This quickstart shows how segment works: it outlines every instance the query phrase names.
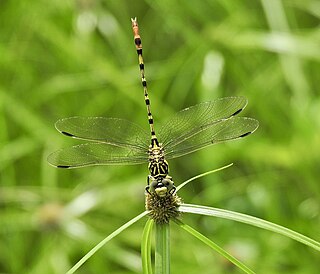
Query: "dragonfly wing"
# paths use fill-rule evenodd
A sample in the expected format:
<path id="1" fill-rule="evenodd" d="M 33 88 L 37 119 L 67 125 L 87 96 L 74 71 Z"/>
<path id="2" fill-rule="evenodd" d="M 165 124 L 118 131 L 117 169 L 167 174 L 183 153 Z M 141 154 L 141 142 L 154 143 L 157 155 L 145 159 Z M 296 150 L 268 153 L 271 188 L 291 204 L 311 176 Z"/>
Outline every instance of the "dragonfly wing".
<path id="1" fill-rule="evenodd" d="M 224 98 L 220 98 L 216 100 L 199 104 L 185 109 L 179 112 L 169 119 L 160 129 L 159 134 L 160 140 L 164 146 L 172 145 L 172 146 L 176 145 L 200 131 L 208 126 L 236 115 L 242 111 L 247 104 L 247 99 L 244 97 L 226 97 Z"/>
<path id="2" fill-rule="evenodd" d="M 148 141 L 150 137 L 146 131 L 138 125 L 129 121 L 123 119 L 99 117 L 71 117 L 58 120 L 55 125 L 58 131 L 70 137 L 81 139 L 101 142 L 117 146 L 126 147 L 130 147 L 144 149 L 149 146 Z"/>
<path id="3" fill-rule="evenodd" d="M 178 144 L 174 143 L 164 146 L 165 154 L 166 158 L 170 159 L 182 156 L 189 153 L 196 151 L 210 145 L 225 141 L 232 140 L 247 136 L 252 133 L 257 129 L 259 124 L 257 120 L 251 118 L 243 117 L 232 117 L 232 118 L 223 120 L 204 127 L 192 136 L 180 141 Z"/>
<path id="4" fill-rule="evenodd" d="M 89 166 L 94 165 L 116 165 L 118 164 L 125 165 L 146 163 L 148 160 L 148 153 L 147 149 L 143 151 L 123 147 L 113 146 L 108 144 L 102 143 L 87 143 L 61 149 L 49 155 L 47 161 L 52 165 L 56 167 L 65 168 L 73 168 Z"/>

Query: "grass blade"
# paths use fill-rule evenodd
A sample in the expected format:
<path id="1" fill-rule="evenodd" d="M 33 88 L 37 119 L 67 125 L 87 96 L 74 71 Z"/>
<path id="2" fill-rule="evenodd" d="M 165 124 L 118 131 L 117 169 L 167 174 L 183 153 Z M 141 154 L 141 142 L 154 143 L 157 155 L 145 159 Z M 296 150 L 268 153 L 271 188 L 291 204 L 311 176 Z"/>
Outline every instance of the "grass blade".
<path id="1" fill-rule="evenodd" d="M 209 174 L 217 172 L 232 166 L 233 164 L 232 162 L 231 164 L 224 166 L 220 168 L 216 169 L 200 174 L 189 179 L 178 186 L 177 186 L 176 190 L 177 192 L 187 184 L 191 182 L 192 181 L 205 176 L 209 175 Z"/>
<path id="2" fill-rule="evenodd" d="M 100 249 L 104 245 L 123 231 L 139 220 L 143 217 L 147 215 L 149 213 L 146 211 L 131 219 L 131 220 L 120 227 L 108 236 L 105 238 L 94 247 L 83 257 L 68 271 L 67 272 L 66 274 L 72 274 L 83 264 Z"/>
<path id="3" fill-rule="evenodd" d="M 213 249 L 228 260 L 245 272 L 247 273 L 254 274 L 255 272 L 253 271 L 245 265 L 230 254 L 222 248 L 216 244 L 199 232 L 191 227 L 176 219 L 176 220 L 173 221 L 178 224 L 181 228 L 188 232 L 195 237 Z"/>
<path id="4" fill-rule="evenodd" d="M 203 215 L 218 217 L 232 220 L 248 224 L 281 234 L 288 237 L 300 242 L 317 250 L 320 251 L 320 243 L 314 240 L 299 233 L 279 225 L 251 216 L 245 214 L 239 213 L 232 211 L 204 206 L 187 204 L 184 204 L 179 207 L 180 212 L 185 212 Z"/>

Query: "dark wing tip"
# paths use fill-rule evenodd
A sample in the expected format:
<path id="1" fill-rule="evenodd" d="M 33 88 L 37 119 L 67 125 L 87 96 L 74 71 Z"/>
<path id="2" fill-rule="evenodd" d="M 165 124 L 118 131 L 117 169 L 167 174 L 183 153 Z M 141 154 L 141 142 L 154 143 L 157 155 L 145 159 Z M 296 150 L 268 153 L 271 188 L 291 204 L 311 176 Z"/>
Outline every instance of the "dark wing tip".
<path id="1" fill-rule="evenodd" d="M 67 165 L 63 165 L 62 163 L 62 165 L 58 163 L 57 158 L 56 156 L 58 151 L 51 153 L 47 158 L 47 162 L 52 166 L 58 168 L 62 168 L 67 169 L 72 167 L 73 166 Z"/>
<path id="2" fill-rule="evenodd" d="M 252 118 L 247 118 L 243 117 L 246 119 L 250 120 L 252 123 L 251 122 L 251 127 L 247 129 L 251 130 L 239 136 L 239 138 L 245 137 L 255 132 L 259 126 L 259 122 L 256 120 Z"/>
<path id="3" fill-rule="evenodd" d="M 67 165 L 59 165 L 55 164 L 52 162 L 51 162 L 49 158 L 47 160 L 50 165 L 54 167 L 59 168 L 68 169 L 72 167 L 73 166 Z"/>
<path id="4" fill-rule="evenodd" d="M 59 165 L 55 167 L 60 168 L 62 168 L 67 169 L 71 167 L 72 166 L 63 165 Z"/>
<path id="5" fill-rule="evenodd" d="M 231 117 L 235 116 L 240 113 L 243 109 L 244 108 L 242 108 L 238 110 L 229 117 Z"/>
<path id="6" fill-rule="evenodd" d="M 72 137 L 76 137 L 74 135 L 64 131 L 60 131 L 61 133 L 67 136 Z"/>
<path id="7" fill-rule="evenodd" d="M 253 133 L 254 132 L 248 131 L 250 132 L 247 132 L 239 136 L 239 138 L 242 138 L 247 136 Z"/>

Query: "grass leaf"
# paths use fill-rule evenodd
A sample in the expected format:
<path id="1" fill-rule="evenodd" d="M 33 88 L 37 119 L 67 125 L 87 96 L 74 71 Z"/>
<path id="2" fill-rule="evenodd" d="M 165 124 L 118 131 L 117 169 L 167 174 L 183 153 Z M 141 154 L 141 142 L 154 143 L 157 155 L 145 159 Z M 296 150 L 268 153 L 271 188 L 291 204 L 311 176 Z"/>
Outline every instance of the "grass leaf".
<path id="1" fill-rule="evenodd" d="M 300 242 L 317 250 L 320 251 L 320 243 L 314 240 L 299 233 L 279 225 L 251 216 L 244 214 L 222 209 L 215 208 L 197 205 L 188 204 L 184 204 L 179 207 L 180 212 L 185 212 L 203 215 L 218 217 L 232 220 L 248 224 L 281 234 L 288 237 Z"/>
<path id="2" fill-rule="evenodd" d="M 175 220 L 175 224 L 176 223 L 183 229 L 213 249 L 228 260 L 241 269 L 245 272 L 248 273 L 255 273 L 245 265 L 230 254 L 222 248 L 215 243 L 199 232 L 191 227 L 178 220 Z"/>
<path id="3" fill-rule="evenodd" d="M 108 242 L 111 240 L 127 228 L 148 214 L 147 210 L 132 219 L 128 222 L 123 225 L 116 230 L 105 238 L 94 247 L 82 258 L 65 274 L 72 274 L 92 256 L 101 248 Z"/>

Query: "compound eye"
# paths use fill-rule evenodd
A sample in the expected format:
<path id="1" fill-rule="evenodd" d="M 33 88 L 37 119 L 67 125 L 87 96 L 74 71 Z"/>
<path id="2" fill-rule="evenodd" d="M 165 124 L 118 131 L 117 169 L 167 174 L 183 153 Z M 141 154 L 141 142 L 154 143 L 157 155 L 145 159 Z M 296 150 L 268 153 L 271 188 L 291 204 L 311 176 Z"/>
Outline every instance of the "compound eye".
<path id="1" fill-rule="evenodd" d="M 164 186 L 168 186 L 169 185 L 169 181 L 165 179 L 164 178 L 161 182 Z"/>

